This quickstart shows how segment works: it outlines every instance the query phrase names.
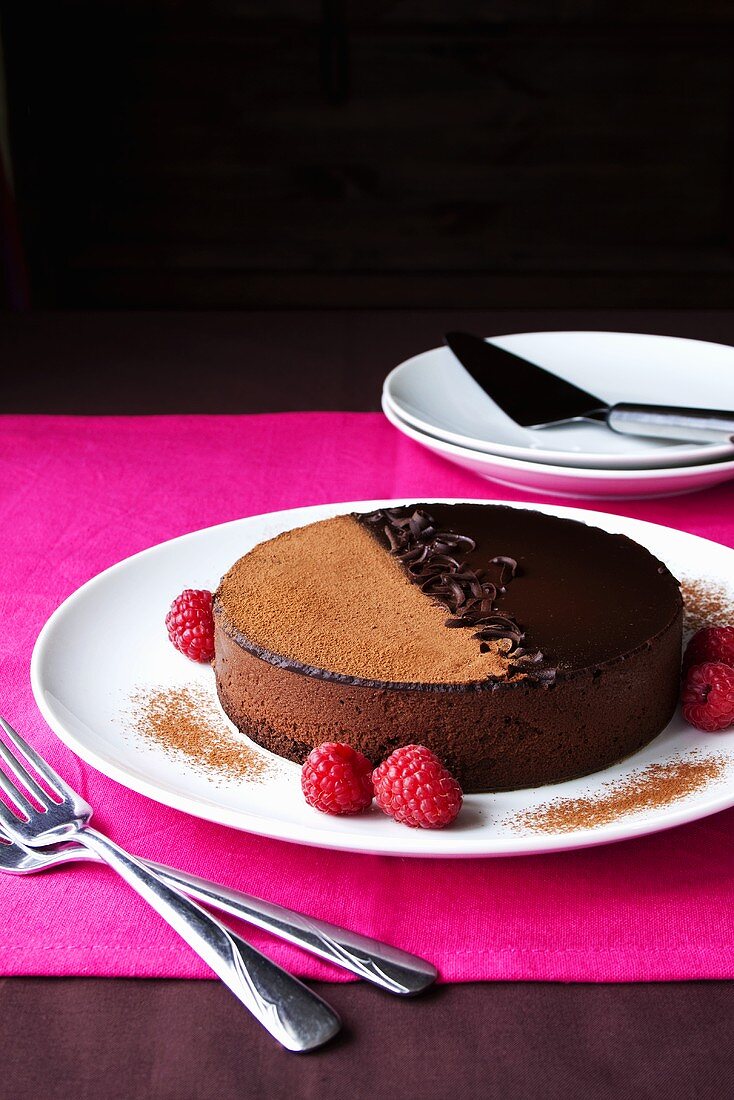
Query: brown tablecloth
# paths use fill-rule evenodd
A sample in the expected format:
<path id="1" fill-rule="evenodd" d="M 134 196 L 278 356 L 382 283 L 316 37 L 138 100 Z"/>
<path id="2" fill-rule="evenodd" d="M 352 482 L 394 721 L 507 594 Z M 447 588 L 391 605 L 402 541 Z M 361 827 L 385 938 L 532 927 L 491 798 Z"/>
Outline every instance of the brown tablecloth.
<path id="1" fill-rule="evenodd" d="M 189 1100 L 277 1097 L 359 1098 L 538 1097 L 724 1097 L 734 1089 L 730 1041 L 734 982 L 585 985 L 526 983 L 450 985 L 412 1002 L 398 1001 L 362 984 L 318 986 L 345 1020 L 343 1033 L 331 1046 L 305 1057 L 282 1052 L 217 982 L 197 982 L 27 978 L 0 980 L 0 1096 Z M 734 312 L 565 312 L 353 311 L 322 313 L 287 313 L 20 315 L 0 318 L 0 362 L 4 367 L 1 412 L 139 413 L 176 411 L 245 412 L 300 408 L 378 409 L 381 380 L 390 368 L 411 353 L 438 344 L 444 330 L 463 327 L 486 334 L 534 329 L 601 328 L 668 333 L 734 343 Z"/>

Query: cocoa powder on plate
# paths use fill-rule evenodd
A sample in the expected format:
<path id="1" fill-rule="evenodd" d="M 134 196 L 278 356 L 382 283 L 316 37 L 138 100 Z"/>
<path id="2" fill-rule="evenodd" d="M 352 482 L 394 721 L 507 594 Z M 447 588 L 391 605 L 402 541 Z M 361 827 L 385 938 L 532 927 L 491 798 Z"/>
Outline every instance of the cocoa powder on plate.
<path id="1" fill-rule="evenodd" d="M 174 688 L 140 688 L 131 698 L 130 718 L 137 734 L 148 742 L 210 774 L 229 779 L 259 780 L 274 766 L 266 756 L 229 729 L 216 701 L 201 688 L 191 686 Z"/>
<path id="2" fill-rule="evenodd" d="M 513 816 L 507 823 L 512 828 L 522 831 L 560 833 L 592 828 L 611 823 L 620 817 L 668 805 L 700 790 L 723 775 L 729 763 L 725 757 L 713 754 L 700 755 L 696 749 L 689 754 L 663 763 L 653 763 L 614 783 L 606 783 L 599 793 L 577 798 L 551 801 Z"/>
<path id="3" fill-rule="evenodd" d="M 705 578 L 684 578 L 680 584 L 684 602 L 684 626 L 687 631 L 693 632 L 704 626 L 727 625 L 734 624 L 734 597 L 724 585 Z"/>

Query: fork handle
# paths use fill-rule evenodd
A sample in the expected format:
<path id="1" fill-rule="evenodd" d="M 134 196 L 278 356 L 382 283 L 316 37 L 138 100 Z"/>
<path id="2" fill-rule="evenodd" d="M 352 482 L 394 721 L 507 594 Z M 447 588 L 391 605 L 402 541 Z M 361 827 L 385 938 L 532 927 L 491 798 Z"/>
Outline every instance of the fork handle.
<path id="1" fill-rule="evenodd" d="M 164 865 L 145 861 L 162 880 L 182 889 L 191 897 L 230 915 L 240 918 L 351 972 L 391 993 L 404 996 L 419 993 L 435 981 L 438 973 L 433 965 L 420 957 L 374 939 L 318 919 Z"/>
<path id="2" fill-rule="evenodd" d="M 302 983 L 267 958 L 193 901 L 166 883 L 155 873 L 104 835 L 88 826 L 75 833 L 74 838 L 104 860 L 125 879 L 204 960 L 262 1025 L 286 1048 L 293 1051 L 306 1051 L 322 1045 L 339 1030 L 340 1020 L 330 1006 Z"/>

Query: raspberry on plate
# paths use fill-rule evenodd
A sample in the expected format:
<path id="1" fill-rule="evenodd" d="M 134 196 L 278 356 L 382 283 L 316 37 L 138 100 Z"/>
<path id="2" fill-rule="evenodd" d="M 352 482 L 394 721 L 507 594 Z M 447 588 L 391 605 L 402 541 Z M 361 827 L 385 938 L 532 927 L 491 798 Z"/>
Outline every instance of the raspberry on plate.
<path id="1" fill-rule="evenodd" d="M 335 742 L 325 742 L 311 751 L 303 765 L 301 777 L 302 790 L 309 805 L 324 813 L 334 815 L 351 815 L 359 813 L 370 807 L 373 797 L 372 764 L 364 755 L 347 744 Z"/>
<path id="2" fill-rule="evenodd" d="M 721 662 L 706 662 L 691 666 L 688 672 L 681 698 L 683 715 L 687 721 L 702 731 L 710 732 L 723 730 L 734 724 L 734 668 Z"/>
<path id="3" fill-rule="evenodd" d="M 683 659 L 683 674 L 685 675 L 691 666 L 708 662 L 719 662 L 727 665 L 734 666 L 734 626 L 709 626 L 698 630 L 689 641 Z"/>
<path id="4" fill-rule="evenodd" d="M 399 822 L 412 827 L 438 829 L 450 824 L 457 816 L 462 804 L 463 797 L 460 785 L 430 749 L 420 745 L 408 745 L 393 752 L 373 773 L 375 799 L 382 810 Z"/>
<path id="5" fill-rule="evenodd" d="M 175 647 L 191 660 L 199 662 L 210 662 L 214 656 L 214 624 L 212 608 L 212 593 L 207 590 L 186 589 L 174 599 L 165 620 L 168 636 Z"/>

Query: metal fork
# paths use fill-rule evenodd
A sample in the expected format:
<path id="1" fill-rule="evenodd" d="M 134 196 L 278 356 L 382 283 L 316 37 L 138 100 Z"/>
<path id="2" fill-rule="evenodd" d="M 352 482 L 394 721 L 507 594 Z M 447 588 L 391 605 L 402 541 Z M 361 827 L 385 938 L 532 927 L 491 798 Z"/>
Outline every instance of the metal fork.
<path id="1" fill-rule="evenodd" d="M 351 972 L 394 995 L 410 996 L 425 990 L 437 977 L 436 968 L 426 960 L 390 945 L 339 926 L 165 865 L 141 858 L 141 862 L 166 883 L 197 901 L 222 912 L 243 920 Z M 21 875 L 37 873 L 72 862 L 89 861 L 102 862 L 89 849 L 74 841 L 39 849 L 31 849 L 9 840 L 0 844 L 0 872 Z M 0 826 L 0 841 L 6 838 Z"/>
<path id="2" fill-rule="evenodd" d="M 3 718 L 0 723 L 15 753 L 0 739 L 0 758 L 13 780 L 0 767 L 0 787 L 16 812 L 0 802 L 0 823 L 10 839 L 31 849 L 73 840 L 89 849 L 116 870 L 179 934 L 196 951 L 265 1028 L 287 1049 L 301 1052 L 320 1046 L 339 1031 L 339 1017 L 321 998 L 234 933 L 205 910 L 166 883 L 138 860 L 89 825 L 92 810 Z M 60 801 L 51 799 L 17 754 L 28 762 Z"/>

